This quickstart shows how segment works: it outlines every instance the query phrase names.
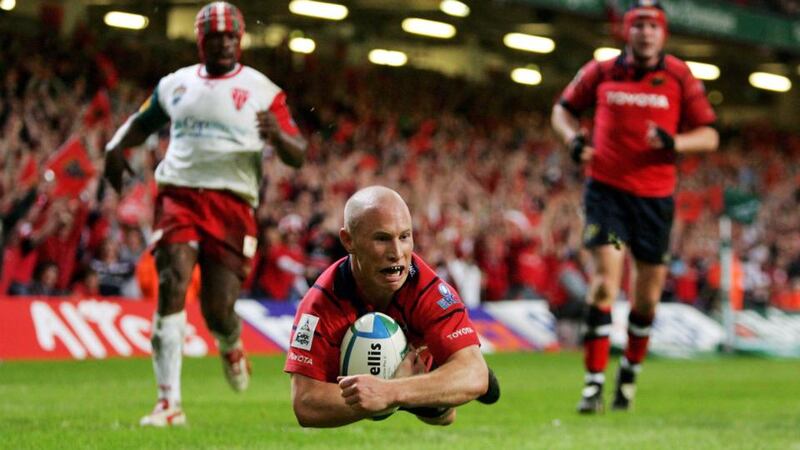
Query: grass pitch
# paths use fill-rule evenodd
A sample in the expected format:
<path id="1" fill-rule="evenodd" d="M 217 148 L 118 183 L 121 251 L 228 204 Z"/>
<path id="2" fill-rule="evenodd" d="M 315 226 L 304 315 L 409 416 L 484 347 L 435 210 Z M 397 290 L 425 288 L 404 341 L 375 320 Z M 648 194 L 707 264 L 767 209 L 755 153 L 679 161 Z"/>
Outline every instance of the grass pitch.
<path id="1" fill-rule="evenodd" d="M 297 425 L 290 408 L 288 376 L 282 373 L 283 357 L 254 358 L 254 377 L 249 391 L 236 395 L 225 384 L 217 358 L 184 359 L 183 385 L 184 407 L 190 425 L 181 429 L 141 429 L 136 423 L 154 405 L 154 382 L 149 359 L 66 362 L 0 362 L 0 448 L 17 449 L 140 448 L 289 449 L 484 449 L 501 450 L 524 449 L 800 449 L 800 362 L 739 357 L 690 360 L 652 359 L 646 362 L 639 384 L 638 401 L 633 411 L 624 413 L 610 411 L 600 416 L 580 416 L 574 412 L 583 378 L 579 353 L 553 354 L 499 354 L 486 357 L 502 382 L 501 402 L 490 407 L 474 403 L 459 407 L 457 423 L 445 428 L 426 426 L 406 413 L 398 413 L 383 422 L 362 422 L 334 430 L 304 430 Z M 614 379 L 611 366 L 607 377 Z"/>

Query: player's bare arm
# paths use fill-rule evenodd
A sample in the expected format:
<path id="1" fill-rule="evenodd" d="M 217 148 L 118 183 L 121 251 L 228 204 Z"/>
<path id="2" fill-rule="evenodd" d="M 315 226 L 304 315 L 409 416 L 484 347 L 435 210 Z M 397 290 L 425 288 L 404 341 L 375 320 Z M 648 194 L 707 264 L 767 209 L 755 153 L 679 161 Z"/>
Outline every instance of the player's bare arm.
<path id="1" fill-rule="evenodd" d="M 675 141 L 675 150 L 680 153 L 701 152 L 711 152 L 717 150 L 719 143 L 719 134 L 715 128 L 708 126 L 702 126 L 687 132 L 678 134 L 674 137 Z"/>
<path id="2" fill-rule="evenodd" d="M 305 151 L 307 146 L 307 142 L 301 134 L 292 135 L 283 130 L 280 126 L 276 117 L 269 111 L 258 111 L 257 118 L 259 132 L 263 140 L 272 144 L 276 150 L 278 155 L 283 162 L 288 165 L 297 168 L 303 165 L 305 157 Z"/>
<path id="3" fill-rule="evenodd" d="M 291 394 L 293 409 L 298 423 L 304 427 L 337 427 L 355 422 L 373 415 L 374 412 L 355 409 L 346 404 L 338 384 L 320 381 L 300 374 L 291 374 Z"/>
<path id="4" fill-rule="evenodd" d="M 147 129 L 137 120 L 138 112 L 126 121 L 108 144 L 106 148 L 103 177 L 108 180 L 112 187 L 117 193 L 121 193 L 124 171 L 132 175 L 133 171 L 125 158 L 123 153 L 124 149 L 141 144 L 149 136 L 152 131 Z"/>
<path id="5" fill-rule="evenodd" d="M 579 119 L 575 116 L 566 108 L 560 104 L 556 104 L 553 109 L 551 116 L 551 122 L 554 129 L 561 139 L 564 144 L 570 149 L 570 155 L 575 162 L 586 163 L 591 161 L 594 152 L 594 148 L 587 144 L 584 136 L 581 130 Z"/>
<path id="6" fill-rule="evenodd" d="M 342 377 L 338 383 L 347 404 L 358 410 L 380 411 L 390 407 L 416 407 L 421 406 L 444 407 L 454 407 L 475 399 L 487 391 L 488 385 L 488 369 L 478 346 L 469 346 L 454 353 L 443 365 L 428 373 L 415 376 L 382 380 L 366 375 Z"/>
<path id="7" fill-rule="evenodd" d="M 717 131 L 713 127 L 707 126 L 700 126 L 683 133 L 679 133 L 672 136 L 652 122 L 649 122 L 646 138 L 649 146 L 655 149 L 673 149 L 677 152 L 681 153 L 708 152 L 715 151 L 719 143 L 719 136 Z"/>

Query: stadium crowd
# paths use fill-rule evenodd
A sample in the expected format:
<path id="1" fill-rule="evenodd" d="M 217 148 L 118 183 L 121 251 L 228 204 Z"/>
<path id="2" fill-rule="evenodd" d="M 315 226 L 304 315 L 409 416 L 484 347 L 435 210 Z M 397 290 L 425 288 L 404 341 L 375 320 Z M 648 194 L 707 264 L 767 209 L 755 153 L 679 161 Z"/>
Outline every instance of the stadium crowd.
<path id="1" fill-rule="evenodd" d="M 284 49 L 245 55 L 245 62 L 263 71 L 287 90 L 289 103 L 309 139 L 308 163 L 298 171 L 283 165 L 268 151 L 264 157 L 259 248 L 246 289 L 250 297 L 297 300 L 320 271 L 345 253 L 337 238 L 344 201 L 360 187 L 379 183 L 398 190 L 414 212 L 416 250 L 459 290 L 467 304 L 506 299 L 545 297 L 558 316 L 574 317 L 582 313 L 589 261 L 580 247 L 582 228 L 580 209 L 582 176 L 553 136 L 549 123 L 548 99 L 534 99 L 535 92 L 503 82 L 478 84 L 425 71 L 356 66 L 290 54 Z M 194 49 L 187 45 L 151 46 L 141 41 L 104 46 L 97 37 L 79 27 L 72 39 L 62 40 L 52 34 L 4 34 L 0 41 L 0 169 L 0 214 L 2 218 L 2 270 L 0 293 L 10 295 L 117 296 L 154 301 L 158 292 L 154 263 L 147 245 L 152 226 L 153 170 L 166 148 L 167 133 L 152 137 L 143 148 L 130 151 L 136 176 L 119 198 L 100 181 L 103 146 L 116 126 L 149 95 L 167 60 L 173 69 L 194 61 Z M 681 158 L 677 215 L 666 300 L 685 302 L 707 311 L 719 310 L 719 224 L 725 189 L 732 188 L 759 196 L 762 204 L 754 224 L 734 226 L 733 306 L 759 308 L 771 306 L 800 311 L 800 144 L 800 134 L 778 131 L 766 121 L 724 130 L 721 151 L 710 156 Z M 196 301 L 199 278 L 196 272 L 188 301 Z"/>

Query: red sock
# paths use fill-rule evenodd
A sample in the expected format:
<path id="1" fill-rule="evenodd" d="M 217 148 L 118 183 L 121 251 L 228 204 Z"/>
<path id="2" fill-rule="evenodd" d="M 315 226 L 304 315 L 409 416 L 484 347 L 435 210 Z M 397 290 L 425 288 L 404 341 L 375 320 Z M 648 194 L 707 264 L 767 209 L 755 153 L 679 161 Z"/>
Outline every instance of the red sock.
<path id="1" fill-rule="evenodd" d="M 591 339 L 586 339 L 584 343 L 584 348 L 585 352 L 584 357 L 584 361 L 587 372 L 596 373 L 600 373 L 604 372 L 608 362 L 610 346 L 610 340 L 608 336 Z"/>
<path id="2" fill-rule="evenodd" d="M 647 352 L 651 327 L 654 319 L 654 315 L 644 315 L 632 310 L 629 316 L 628 323 L 628 342 L 625 350 L 624 355 L 628 362 L 633 365 L 639 365 L 644 359 Z"/>
<path id="3" fill-rule="evenodd" d="M 610 307 L 600 308 L 591 305 L 586 320 L 586 333 L 584 339 L 584 361 L 587 372 L 594 373 L 603 373 L 608 363 L 609 356 L 610 342 L 609 336 L 612 320 Z"/>

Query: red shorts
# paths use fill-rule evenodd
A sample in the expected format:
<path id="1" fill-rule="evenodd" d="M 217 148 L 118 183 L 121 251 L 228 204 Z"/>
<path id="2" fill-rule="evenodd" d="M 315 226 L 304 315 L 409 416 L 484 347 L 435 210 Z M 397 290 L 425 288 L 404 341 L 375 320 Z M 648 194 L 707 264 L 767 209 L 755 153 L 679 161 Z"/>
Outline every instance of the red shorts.
<path id="1" fill-rule="evenodd" d="M 251 258 L 255 255 L 257 244 L 257 228 L 253 210 L 249 203 L 229 191 L 169 186 L 161 186 L 156 199 L 154 232 L 153 239 L 157 245 L 197 242 L 201 257 L 213 259 L 231 269 L 242 279 L 246 277 L 251 266 Z"/>

